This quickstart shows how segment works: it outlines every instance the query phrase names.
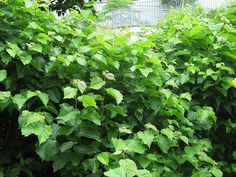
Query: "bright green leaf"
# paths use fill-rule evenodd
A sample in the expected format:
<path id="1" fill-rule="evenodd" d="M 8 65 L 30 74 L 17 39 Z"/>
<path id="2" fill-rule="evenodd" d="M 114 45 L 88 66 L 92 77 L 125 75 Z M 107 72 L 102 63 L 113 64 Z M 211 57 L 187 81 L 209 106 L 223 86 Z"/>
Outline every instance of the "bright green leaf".
<path id="1" fill-rule="evenodd" d="M 79 97 L 78 96 L 78 100 L 84 104 L 82 105 L 86 108 L 87 107 L 91 107 L 89 106 L 93 107 L 98 108 L 96 102 L 92 96 L 87 95 L 83 95 Z"/>
<path id="2" fill-rule="evenodd" d="M 64 93 L 64 99 L 68 99 L 75 98 L 75 97 L 77 94 L 77 90 L 78 89 L 74 88 L 68 86 L 63 89 Z"/>
<path id="3" fill-rule="evenodd" d="M 29 49 L 33 51 L 35 51 L 41 53 L 43 49 L 43 46 L 41 44 L 35 43 L 37 44 L 33 44 Z"/>
<path id="4" fill-rule="evenodd" d="M 105 81 L 103 81 L 103 79 L 99 77 L 93 77 L 91 80 L 90 88 L 93 89 L 98 90 L 104 86 L 105 85 Z"/>
<path id="5" fill-rule="evenodd" d="M 102 164 L 107 165 L 109 164 L 109 153 L 107 152 L 102 152 L 104 153 L 99 153 L 101 154 L 97 155 L 97 158 Z"/>
<path id="6" fill-rule="evenodd" d="M 49 102 L 49 98 L 48 94 L 37 91 L 37 94 L 40 99 L 47 108 L 48 100 Z"/>
<path id="7" fill-rule="evenodd" d="M 6 70 L 0 70 L 0 82 L 6 79 L 7 75 L 7 74 Z"/>
<path id="8" fill-rule="evenodd" d="M 150 148 L 151 145 L 153 141 L 154 137 L 153 133 L 151 131 L 147 131 L 141 132 L 142 131 L 138 132 L 138 138 L 142 140 L 142 142 L 148 146 Z"/>
<path id="9" fill-rule="evenodd" d="M 120 104 L 123 99 L 123 95 L 117 90 L 113 88 L 110 88 L 106 89 L 106 92 L 110 95 L 116 99 L 116 103 L 119 104 Z"/>
<path id="10" fill-rule="evenodd" d="M 127 177 L 134 177 L 136 175 L 137 171 L 137 167 L 134 161 L 133 161 L 129 159 L 123 159 L 119 161 L 119 163 L 123 171 L 125 172 L 126 176 Z"/>
<path id="11" fill-rule="evenodd" d="M 148 76 L 152 71 L 153 73 L 153 69 L 151 68 L 139 68 L 140 72 L 144 75 L 142 76 L 148 77 Z"/>
<path id="12" fill-rule="evenodd" d="M 137 176 L 140 177 L 152 177 L 151 173 L 147 170 L 145 169 L 143 170 L 138 170 L 137 172 Z"/>
<path id="13" fill-rule="evenodd" d="M 28 99 L 27 97 L 21 94 L 16 94 L 16 95 L 12 97 L 13 103 L 15 103 L 20 111 L 21 107 L 22 108 Z"/>

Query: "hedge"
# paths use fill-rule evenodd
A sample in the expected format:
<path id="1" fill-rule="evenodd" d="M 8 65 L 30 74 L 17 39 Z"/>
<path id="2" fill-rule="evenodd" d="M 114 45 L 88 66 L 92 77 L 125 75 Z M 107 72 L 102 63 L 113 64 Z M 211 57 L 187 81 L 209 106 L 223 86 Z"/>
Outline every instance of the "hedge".
<path id="1" fill-rule="evenodd" d="M 156 32 L 128 33 L 113 33 L 105 29 L 97 28 L 96 20 L 91 11 L 86 10 L 79 12 L 71 10 L 69 14 L 59 18 L 44 5 L 30 0 L 0 1 L 0 89 L 0 144 L 0 176 L 61 176 L 98 177 L 102 176 L 115 177 L 181 177 L 185 176 L 200 177 L 208 177 L 234 176 L 236 171 L 235 154 L 235 125 L 234 114 L 236 81 L 235 76 L 236 42 L 235 34 L 236 6 L 231 6 L 208 12 L 199 7 L 195 9 L 188 8 L 179 12 L 174 12 L 156 28 Z"/>

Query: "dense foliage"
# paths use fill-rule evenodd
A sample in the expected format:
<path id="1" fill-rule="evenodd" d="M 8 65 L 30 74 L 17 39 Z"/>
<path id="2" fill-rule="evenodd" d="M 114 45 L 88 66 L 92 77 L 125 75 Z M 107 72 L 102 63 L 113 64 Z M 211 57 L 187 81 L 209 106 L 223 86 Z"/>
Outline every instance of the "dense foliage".
<path id="1" fill-rule="evenodd" d="M 190 92 L 195 103 L 202 106 L 209 106 L 213 108 L 218 118 L 217 123 L 214 128 L 201 136 L 208 137 L 213 144 L 212 158 L 219 160 L 226 175 L 230 173 L 233 177 L 236 171 L 235 166 L 235 157 L 236 143 L 234 139 L 236 134 L 235 106 L 236 87 L 235 70 L 236 48 L 236 5 L 229 8 L 223 8 L 218 11 L 213 11 L 209 13 L 203 13 L 202 9 L 189 10 L 189 9 L 170 15 L 168 19 L 161 24 L 161 28 L 152 36 L 156 45 L 154 50 L 161 55 L 161 58 L 168 63 L 172 63 L 176 77 L 169 81 L 177 93 L 181 87 L 181 91 Z M 182 79 L 179 86 L 178 79 Z"/>
<path id="2" fill-rule="evenodd" d="M 236 5 L 207 13 L 202 8 L 188 9 L 178 12 L 174 12 L 153 32 L 143 32 L 139 34 L 129 33 L 112 33 L 107 30 L 96 28 L 95 18 L 89 10 L 78 12 L 73 10 L 66 16 L 59 19 L 54 16 L 45 5 L 36 3 L 30 0 L 16 0 L 10 2 L 6 0 L 0 2 L 0 109 L 0 176 L 12 177 L 21 176 L 27 177 L 52 176 L 107 177 L 186 177 L 208 177 L 235 176 L 236 170 L 235 131 L 236 125 L 234 116 L 236 91 L 235 67 L 236 51 Z"/>

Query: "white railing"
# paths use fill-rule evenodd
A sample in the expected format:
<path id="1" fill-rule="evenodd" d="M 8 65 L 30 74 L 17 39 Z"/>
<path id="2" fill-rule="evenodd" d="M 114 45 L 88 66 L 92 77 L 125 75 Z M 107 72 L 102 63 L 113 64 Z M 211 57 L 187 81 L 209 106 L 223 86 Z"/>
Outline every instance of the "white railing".
<path id="1" fill-rule="evenodd" d="M 152 26 L 156 24 L 158 20 L 165 18 L 168 15 L 170 7 L 162 6 L 161 1 L 162 0 L 138 0 L 132 2 L 134 3 L 125 8 L 115 10 L 107 14 L 107 18 L 102 22 L 100 24 L 104 26 L 119 27 L 126 26 L 130 26 L 134 27 L 142 25 L 148 26 Z M 227 0 L 198 0 L 197 4 L 198 3 L 200 3 L 203 7 L 208 8 L 216 8 L 223 4 L 225 4 Z M 106 3 L 98 3 L 94 8 L 98 11 L 102 11 Z"/>

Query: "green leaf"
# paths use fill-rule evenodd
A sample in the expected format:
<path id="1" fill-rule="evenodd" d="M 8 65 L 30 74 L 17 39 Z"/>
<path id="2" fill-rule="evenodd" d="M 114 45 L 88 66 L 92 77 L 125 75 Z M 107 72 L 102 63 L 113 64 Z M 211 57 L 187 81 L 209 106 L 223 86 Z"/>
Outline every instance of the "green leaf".
<path id="1" fill-rule="evenodd" d="M 99 153 L 101 154 L 97 155 L 97 158 L 102 164 L 107 165 L 109 164 L 109 153 L 107 152 L 102 152 L 104 153 Z"/>
<path id="2" fill-rule="evenodd" d="M 91 80 L 90 88 L 93 89 L 98 90 L 104 86 L 105 85 L 105 81 L 103 81 L 103 79 L 99 77 L 93 77 Z"/>
<path id="3" fill-rule="evenodd" d="M 79 132 L 77 133 L 78 137 L 85 137 L 91 139 L 93 139 L 99 142 L 100 144 L 101 142 L 101 134 L 100 129 L 99 129 L 95 126 L 87 126 L 83 128 L 80 128 Z M 99 120 L 94 119 L 94 117 L 89 117 L 91 118 L 83 118 L 86 120 L 92 121 L 96 124 L 99 125 L 101 125 L 101 121 L 100 123 Z M 98 122 L 93 121 L 96 120 Z"/>
<path id="4" fill-rule="evenodd" d="M 48 100 L 49 102 L 49 98 L 48 94 L 40 92 L 41 91 L 37 91 L 37 94 L 40 99 L 47 108 Z"/>
<path id="5" fill-rule="evenodd" d="M 89 107 L 89 108 L 84 109 L 80 115 L 79 113 L 78 117 L 82 118 L 80 119 L 88 120 L 98 125 L 101 125 L 101 118 L 99 114 L 93 107 Z"/>
<path id="6" fill-rule="evenodd" d="M 106 92 L 110 95 L 116 99 L 117 106 L 119 104 L 120 104 L 123 99 L 123 95 L 117 90 L 113 88 L 110 88 L 106 89 Z"/>
<path id="7" fill-rule="evenodd" d="M 191 101 L 191 94 L 187 92 L 188 93 L 184 93 L 180 94 L 180 98 L 187 99 L 185 100 Z"/>
<path id="8" fill-rule="evenodd" d="M 17 54 L 19 57 L 22 63 L 25 65 L 29 64 L 32 60 L 31 54 L 30 56 L 28 53 L 27 53 L 23 51 L 22 51 Z"/>
<path id="9" fill-rule="evenodd" d="M 6 49 L 7 52 L 13 59 L 16 55 L 20 50 L 20 49 L 17 44 L 9 43 L 8 42 L 8 46 L 12 49 Z"/>
<path id="10" fill-rule="evenodd" d="M 7 74 L 6 70 L 0 70 L 0 82 L 1 82 L 6 79 L 7 75 Z"/>
<path id="11" fill-rule="evenodd" d="M 148 146 L 150 148 L 151 145 L 153 141 L 154 137 L 153 133 L 150 131 L 146 131 L 142 132 L 138 132 L 138 138 L 142 140 L 142 142 Z"/>
<path id="12" fill-rule="evenodd" d="M 127 151 L 131 152 L 135 152 L 141 154 L 143 154 L 144 153 L 146 149 L 139 140 L 127 140 L 126 145 L 127 143 Z"/>
<path id="13" fill-rule="evenodd" d="M 7 91 L 0 91 L 0 100 L 4 100 L 10 98 L 11 96 L 11 92 Z"/>
<path id="14" fill-rule="evenodd" d="M 112 118 L 116 116 L 118 114 L 119 114 L 124 117 L 124 116 L 128 116 L 126 115 L 126 111 L 123 107 L 114 105 L 115 104 L 108 104 L 104 106 L 106 107 L 105 108 L 110 111 L 111 111 L 112 116 L 110 117 Z"/>
<path id="15" fill-rule="evenodd" d="M 153 69 L 151 68 L 139 68 L 139 69 L 143 76 L 148 77 L 148 76 L 152 71 L 153 73 Z"/>
<path id="16" fill-rule="evenodd" d="M 124 127 L 120 127 L 119 130 L 120 133 L 123 134 L 131 134 L 132 132 L 132 131 Z"/>
<path id="17" fill-rule="evenodd" d="M 236 161 L 236 150 L 234 151 L 233 152 L 233 157 Z"/>
<path id="18" fill-rule="evenodd" d="M 80 47 L 79 48 L 79 52 L 84 53 L 86 53 L 92 49 L 88 46 L 82 46 Z"/>
<path id="19" fill-rule="evenodd" d="M 16 94 L 16 95 L 12 97 L 13 103 L 15 103 L 20 111 L 21 107 L 22 108 L 27 101 L 28 100 L 33 97 L 36 96 L 38 96 L 45 106 L 47 107 L 47 104 L 49 100 L 48 95 L 46 93 L 42 93 L 39 91 L 34 92 L 30 91 L 26 91 L 28 92 L 24 92 L 21 94 Z"/>
<path id="20" fill-rule="evenodd" d="M 232 86 L 236 88 L 236 78 L 234 78 L 231 82 Z"/>
<path id="21" fill-rule="evenodd" d="M 192 36 L 193 37 L 196 39 L 203 39 L 205 36 L 205 32 L 204 27 L 199 24 L 199 25 L 194 26 L 191 30 L 190 33 Z"/>
<path id="22" fill-rule="evenodd" d="M 83 95 L 79 97 L 78 96 L 78 100 L 84 104 L 82 105 L 86 108 L 87 107 L 91 107 L 89 106 L 96 108 L 98 108 L 96 102 L 92 96 L 87 95 Z"/>
<path id="23" fill-rule="evenodd" d="M 172 144 L 169 139 L 168 139 L 165 137 L 161 135 L 160 135 L 158 139 L 158 145 L 160 148 L 164 153 L 167 153 L 170 148 L 172 145 Z"/>
<path id="24" fill-rule="evenodd" d="M 57 141 L 55 140 L 49 140 L 51 139 L 48 140 L 40 145 L 38 146 L 37 146 L 36 150 L 37 154 L 41 157 L 42 160 L 52 160 L 52 159 L 57 153 L 56 144 L 57 146 Z"/>
<path id="25" fill-rule="evenodd" d="M 91 158 L 89 159 L 88 159 L 84 161 L 83 162 L 82 164 L 85 170 L 89 170 L 88 169 L 92 171 L 93 174 L 96 174 L 98 172 L 100 164 L 98 160 L 95 158 Z"/>
<path id="26" fill-rule="evenodd" d="M 61 36 L 55 36 L 55 39 L 60 42 L 63 41 L 63 37 Z"/>
<path id="27" fill-rule="evenodd" d="M 33 51 L 35 51 L 41 53 L 43 49 L 43 46 L 41 44 L 35 43 L 37 44 L 33 44 L 29 49 Z"/>
<path id="28" fill-rule="evenodd" d="M 15 103 L 17 106 L 19 111 L 21 108 L 22 108 L 28 99 L 27 97 L 21 94 L 16 94 L 16 95 L 12 97 L 13 103 Z"/>
<path id="29" fill-rule="evenodd" d="M 192 173 L 194 174 L 190 177 L 204 177 L 202 176 L 207 177 L 211 177 L 212 176 L 208 170 L 209 169 L 201 169 L 198 171 Z"/>
<path id="30" fill-rule="evenodd" d="M 75 143 L 71 141 L 67 142 L 66 142 L 60 145 L 60 151 L 63 152 L 72 148 Z"/>
<path id="31" fill-rule="evenodd" d="M 68 154 L 66 154 L 62 153 L 64 154 L 58 155 L 56 156 L 56 160 L 55 158 L 52 165 L 53 167 L 53 171 L 54 173 L 59 170 L 63 168 L 63 166 L 64 168 L 66 164 L 70 159 L 72 157 L 68 157 Z"/>
<path id="32" fill-rule="evenodd" d="M 75 98 L 75 97 L 77 94 L 77 90 L 78 89 L 74 88 L 68 86 L 63 89 L 64 93 L 64 99 L 68 99 Z"/>
<path id="33" fill-rule="evenodd" d="M 184 136 L 180 136 L 179 139 L 183 141 L 184 143 L 188 145 L 189 144 L 189 140 L 188 137 Z"/>
<path id="34" fill-rule="evenodd" d="M 114 153 L 119 152 L 126 151 L 131 152 L 135 152 L 141 154 L 143 154 L 146 149 L 145 148 L 139 140 L 124 140 L 120 139 L 112 138 L 112 144 L 114 145 L 116 152 Z"/>
<path id="35" fill-rule="evenodd" d="M 31 124 L 35 123 L 36 122 L 44 122 L 45 118 L 43 115 L 36 113 L 35 113 L 31 114 L 31 115 L 27 121 L 25 125 L 28 126 Z"/>
<path id="36" fill-rule="evenodd" d="M 35 134 L 37 135 L 39 140 L 39 144 L 40 144 L 46 141 L 47 139 L 48 141 L 48 139 L 52 133 L 52 129 L 51 126 L 45 125 L 41 125 L 44 127 L 39 127 L 38 130 L 37 128 L 35 132 L 36 132 Z"/>
<path id="37" fill-rule="evenodd" d="M 20 115 L 18 120 L 20 128 L 21 128 L 22 135 L 26 136 L 26 137 L 32 134 L 36 135 L 37 136 L 39 141 L 39 145 L 46 141 L 50 136 L 52 133 L 52 129 L 50 125 L 49 127 L 46 123 L 44 115 L 41 113 L 35 112 L 23 111 Z"/>
<path id="38" fill-rule="evenodd" d="M 7 53 L 13 58 L 15 57 L 17 53 L 15 52 L 11 49 L 6 49 Z"/>
<path id="39" fill-rule="evenodd" d="M 48 89 L 47 92 L 49 96 L 50 100 L 51 100 L 56 103 L 59 103 L 61 99 L 61 94 L 59 89 L 55 87 L 54 88 Z"/>
<path id="40" fill-rule="evenodd" d="M 168 139 L 172 140 L 175 136 L 174 132 L 171 130 L 173 129 L 167 128 L 163 129 L 161 131 L 162 134 L 167 136 L 168 138 Z"/>
<path id="41" fill-rule="evenodd" d="M 218 168 L 214 167 L 212 167 L 210 171 L 215 177 L 222 177 L 223 175 L 222 171 Z"/>
<path id="42" fill-rule="evenodd" d="M 129 159 L 123 159 L 119 161 L 119 163 L 123 171 L 125 172 L 126 176 L 127 177 L 134 177 L 136 175 L 137 171 L 137 167 L 134 161 L 133 161 Z"/>
<path id="43" fill-rule="evenodd" d="M 127 144 L 125 140 L 114 138 L 111 139 L 113 146 L 114 146 L 116 151 L 119 152 L 117 151 L 122 151 L 126 148 L 126 144 Z"/>
<path id="44" fill-rule="evenodd" d="M 111 169 L 103 174 L 106 176 L 109 177 L 127 177 L 125 173 L 120 166 L 119 168 Z"/>
<path id="45" fill-rule="evenodd" d="M 140 177 L 152 177 L 151 173 L 147 170 L 145 169 L 143 170 L 138 170 L 137 172 L 137 176 Z"/>
<path id="46" fill-rule="evenodd" d="M 236 163 L 232 163 L 231 166 L 232 171 L 235 173 L 236 171 Z"/>
<path id="47" fill-rule="evenodd" d="M 60 112 L 57 118 L 56 118 L 58 121 L 58 123 L 65 124 L 67 122 L 74 120 L 76 117 L 80 112 L 79 110 L 74 108 L 75 107 L 68 105 L 70 104 L 64 103 L 60 105 L 62 106 L 61 107 Z"/>
<path id="48" fill-rule="evenodd" d="M 47 41 L 52 41 L 52 38 L 46 34 L 44 33 L 39 33 L 36 37 L 38 41 L 42 43 L 42 44 L 46 44 L 49 42 Z"/>

